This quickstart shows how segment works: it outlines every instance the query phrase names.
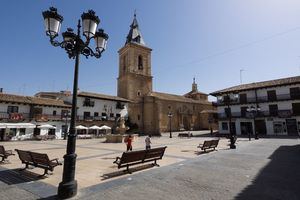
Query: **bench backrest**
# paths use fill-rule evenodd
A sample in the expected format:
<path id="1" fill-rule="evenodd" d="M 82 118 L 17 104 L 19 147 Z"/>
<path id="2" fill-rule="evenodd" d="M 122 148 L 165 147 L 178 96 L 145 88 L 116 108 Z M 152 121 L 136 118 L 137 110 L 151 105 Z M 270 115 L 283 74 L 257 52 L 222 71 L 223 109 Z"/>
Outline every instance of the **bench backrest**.
<path id="1" fill-rule="evenodd" d="M 0 155 L 5 155 L 5 151 L 4 146 L 0 145 Z"/>
<path id="2" fill-rule="evenodd" d="M 16 149 L 14 150 L 17 151 L 19 157 L 22 162 L 28 162 L 33 163 L 33 161 L 29 151 L 25 151 Z"/>
<path id="3" fill-rule="evenodd" d="M 217 147 L 219 142 L 219 140 L 212 140 L 211 143 L 211 147 Z"/>
<path id="4" fill-rule="evenodd" d="M 160 148 L 155 148 L 147 150 L 146 151 L 145 157 L 144 160 L 153 159 L 161 159 L 163 157 L 166 147 L 158 147 Z"/>
<path id="5" fill-rule="evenodd" d="M 209 147 L 208 148 L 212 145 L 212 141 L 210 140 L 208 141 L 204 141 L 202 149 L 203 148 Z"/>
<path id="6" fill-rule="evenodd" d="M 34 163 L 38 165 L 49 166 L 50 161 L 48 156 L 47 154 L 32 152 L 30 152 L 30 154 Z"/>
<path id="7" fill-rule="evenodd" d="M 163 157 L 166 147 L 158 147 L 160 148 L 155 148 L 147 150 L 141 150 L 137 151 L 125 152 L 123 153 L 119 165 L 145 161 L 155 159 L 160 159 Z"/>
<path id="8" fill-rule="evenodd" d="M 121 160 L 120 164 L 125 163 L 131 163 L 139 161 L 144 159 L 145 155 L 145 150 L 141 150 L 139 151 L 123 152 L 121 159 Z"/>

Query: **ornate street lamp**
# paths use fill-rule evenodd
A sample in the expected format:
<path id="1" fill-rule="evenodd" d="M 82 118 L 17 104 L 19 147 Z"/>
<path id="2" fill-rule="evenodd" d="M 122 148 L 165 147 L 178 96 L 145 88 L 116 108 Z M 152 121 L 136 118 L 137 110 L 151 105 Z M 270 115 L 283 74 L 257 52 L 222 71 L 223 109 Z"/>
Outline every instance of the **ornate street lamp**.
<path id="1" fill-rule="evenodd" d="M 172 138 L 171 124 L 171 119 L 173 116 L 172 112 L 170 110 L 168 114 L 169 119 L 169 123 L 170 129 L 169 128 L 170 134 L 170 136 L 168 137 Z"/>
<path id="2" fill-rule="evenodd" d="M 251 113 L 251 114 L 253 118 L 253 124 L 255 138 L 257 141 L 258 137 L 258 134 L 256 130 L 255 123 L 255 118 L 260 111 L 261 110 L 259 106 L 257 105 L 256 107 L 252 106 L 251 106 L 247 108 L 247 112 Z M 250 132 L 248 134 L 249 140 L 250 142 L 251 138 Z"/>
<path id="3" fill-rule="evenodd" d="M 75 59 L 75 64 L 74 79 L 73 92 L 72 107 L 70 127 L 67 143 L 66 155 L 64 155 L 64 164 L 62 181 L 59 185 L 58 190 L 58 194 L 59 198 L 69 198 L 77 194 L 77 182 L 75 179 L 75 172 L 76 158 L 77 156 L 75 152 L 76 142 L 76 114 L 77 100 L 78 80 L 79 60 L 80 54 L 84 55 L 87 59 L 90 56 L 100 58 L 103 51 L 105 50 L 108 36 L 102 29 L 96 32 L 97 27 L 100 22 L 98 16 L 96 16 L 94 11 L 90 10 L 86 13 L 83 13 L 81 17 L 78 21 L 77 30 L 77 34 L 75 34 L 71 28 L 68 28 L 66 32 L 62 33 L 63 38 L 62 42 L 55 40 L 59 33 L 63 18 L 62 16 L 58 14 L 56 8 L 51 7 L 49 10 L 42 13 L 44 18 L 46 33 L 46 35 L 50 37 L 50 42 L 53 46 L 65 49 L 69 57 L 70 58 Z M 95 50 L 89 47 L 91 38 L 95 40 L 96 46 Z M 85 41 L 81 39 L 80 29 L 81 27 L 81 19 L 83 26 L 83 34 L 86 39 Z"/>

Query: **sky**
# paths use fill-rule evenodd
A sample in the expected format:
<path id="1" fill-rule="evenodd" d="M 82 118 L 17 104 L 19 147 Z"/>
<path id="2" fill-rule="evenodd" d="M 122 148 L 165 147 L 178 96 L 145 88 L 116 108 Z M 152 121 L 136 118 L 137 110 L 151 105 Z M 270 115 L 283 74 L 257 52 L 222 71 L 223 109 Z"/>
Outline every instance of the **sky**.
<path id="1" fill-rule="evenodd" d="M 83 13 L 92 8 L 101 20 L 99 27 L 104 29 L 109 35 L 107 49 L 100 59 L 80 57 L 79 84 L 79 90 L 113 95 L 117 95 L 118 59 L 118 50 L 124 45 L 135 10 L 141 31 L 147 46 L 153 49 L 152 54 L 152 64 L 153 86 L 154 91 L 183 95 L 190 91 L 193 79 L 195 76 L 199 91 L 208 93 L 243 83 L 248 83 L 300 75 L 300 0 L 169 0 L 75 0 L 53 1 L 28 0 L 24 1 L 11 0 L 1 2 L 0 22 L 1 26 L 0 37 L 0 75 L 0 88 L 4 88 L 4 92 L 13 94 L 32 95 L 40 91 L 49 91 L 72 90 L 73 84 L 74 60 L 68 58 L 64 50 L 58 47 L 53 47 L 45 33 L 42 12 L 52 6 L 56 7 L 59 13 L 64 17 L 61 32 L 65 31 L 68 27 L 76 28 L 77 21 Z"/>

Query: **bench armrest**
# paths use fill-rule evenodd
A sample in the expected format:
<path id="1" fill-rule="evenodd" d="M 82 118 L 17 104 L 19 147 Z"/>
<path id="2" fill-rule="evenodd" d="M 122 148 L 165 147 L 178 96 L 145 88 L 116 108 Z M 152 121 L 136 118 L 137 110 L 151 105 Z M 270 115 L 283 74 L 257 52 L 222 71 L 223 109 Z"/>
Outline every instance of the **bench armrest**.
<path id="1" fill-rule="evenodd" d="M 12 150 L 6 150 L 5 153 L 10 155 L 14 155 Z"/>
<path id="2" fill-rule="evenodd" d="M 112 163 L 114 163 L 118 164 L 118 160 L 122 159 L 120 157 L 116 157 L 116 160 Z"/>
<path id="3" fill-rule="evenodd" d="M 50 160 L 50 162 L 57 161 L 55 162 L 59 165 L 62 165 L 61 161 L 60 163 L 58 159 L 59 158 L 55 158 L 55 159 Z"/>

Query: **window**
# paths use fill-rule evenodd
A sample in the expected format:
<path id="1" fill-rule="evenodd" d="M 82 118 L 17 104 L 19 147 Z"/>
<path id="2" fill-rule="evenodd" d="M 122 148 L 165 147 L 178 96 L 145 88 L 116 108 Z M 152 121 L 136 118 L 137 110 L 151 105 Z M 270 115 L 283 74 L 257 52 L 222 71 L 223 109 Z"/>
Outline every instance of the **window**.
<path id="1" fill-rule="evenodd" d="M 292 99 L 300 99 L 300 91 L 299 87 L 293 87 L 295 88 L 290 88 L 290 95 Z"/>
<path id="2" fill-rule="evenodd" d="M 55 109 L 53 112 L 53 116 L 56 116 L 57 112 Z"/>
<path id="3" fill-rule="evenodd" d="M 117 118 L 121 117 L 121 116 L 118 112 L 116 115 Z"/>
<path id="4" fill-rule="evenodd" d="M 99 115 L 99 113 L 98 112 L 94 112 L 94 117 L 98 117 Z"/>
<path id="5" fill-rule="evenodd" d="M 84 119 L 90 119 L 90 112 L 84 112 Z"/>
<path id="6" fill-rule="evenodd" d="M 292 103 L 293 114 L 296 115 L 300 115 L 300 103 Z"/>
<path id="7" fill-rule="evenodd" d="M 112 117 L 114 117 L 114 113 L 110 113 L 110 117 L 114 118 Z"/>
<path id="8" fill-rule="evenodd" d="M 8 106 L 7 111 L 8 114 L 13 113 L 18 113 L 18 106 Z"/>
<path id="9" fill-rule="evenodd" d="M 107 114 L 105 113 L 100 114 L 102 115 L 102 120 L 107 120 Z"/>
<path id="10" fill-rule="evenodd" d="M 84 103 L 83 101 L 83 106 L 90 107 L 94 107 L 95 102 L 93 100 L 92 102 L 90 98 L 85 98 Z"/>
<path id="11" fill-rule="evenodd" d="M 229 117 L 231 114 L 231 108 L 224 108 L 224 111 L 227 117 Z"/>
<path id="12" fill-rule="evenodd" d="M 40 130 L 42 129 L 38 128 L 34 128 L 33 135 L 40 135 Z"/>
<path id="13" fill-rule="evenodd" d="M 247 94 L 239 94 L 240 103 L 247 103 Z"/>
<path id="14" fill-rule="evenodd" d="M 273 127 L 275 135 L 277 135 L 279 133 L 283 133 L 284 131 L 284 126 L 283 122 L 275 122 L 274 120 L 273 125 Z"/>
<path id="15" fill-rule="evenodd" d="M 268 101 L 276 101 L 277 100 L 276 91 L 277 90 L 269 90 L 271 91 L 267 91 L 268 99 Z"/>
<path id="16" fill-rule="evenodd" d="M 143 59 L 141 55 L 139 55 L 138 58 L 138 68 L 139 70 L 143 70 Z"/>
<path id="17" fill-rule="evenodd" d="M 20 132 L 19 135 L 25 135 L 26 129 L 24 128 L 20 128 Z"/>
<path id="18" fill-rule="evenodd" d="M 137 96 L 141 96 L 141 92 L 139 90 L 137 93 Z"/>
<path id="19" fill-rule="evenodd" d="M 137 119 L 140 120 L 140 115 L 137 115 Z"/>
<path id="20" fill-rule="evenodd" d="M 228 123 L 226 122 L 222 122 L 222 130 L 228 130 Z"/>
<path id="21" fill-rule="evenodd" d="M 126 56 L 123 56 L 123 72 L 127 71 L 126 70 Z"/>
<path id="22" fill-rule="evenodd" d="M 55 129 L 49 129 L 48 134 L 49 135 L 55 135 Z"/>
<path id="23" fill-rule="evenodd" d="M 270 116 L 277 116 L 278 114 L 278 105 L 276 104 L 272 105 L 269 105 L 269 110 Z"/>
<path id="24" fill-rule="evenodd" d="M 246 117 L 247 109 L 249 107 L 241 107 L 241 117 Z"/>

